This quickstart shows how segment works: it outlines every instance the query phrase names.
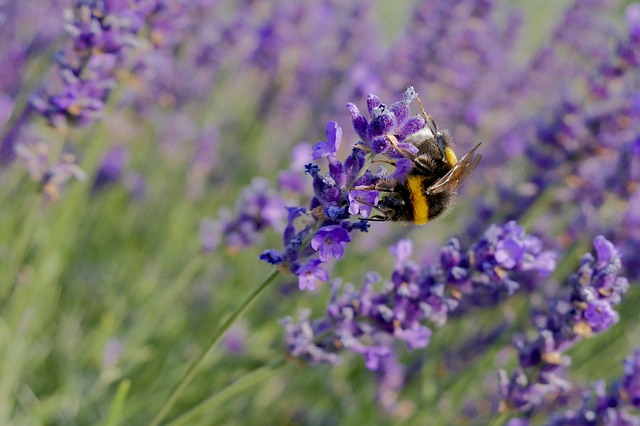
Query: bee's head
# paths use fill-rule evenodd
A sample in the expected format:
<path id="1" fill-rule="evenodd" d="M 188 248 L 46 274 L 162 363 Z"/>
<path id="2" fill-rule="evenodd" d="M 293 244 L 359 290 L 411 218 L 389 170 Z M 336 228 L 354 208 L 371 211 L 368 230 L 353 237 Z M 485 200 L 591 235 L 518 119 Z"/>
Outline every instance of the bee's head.
<path id="1" fill-rule="evenodd" d="M 400 220 L 403 216 L 404 212 L 406 209 L 405 201 L 403 199 L 394 197 L 393 196 L 389 196 L 384 198 L 379 201 L 377 207 L 383 214 L 386 220 Z"/>

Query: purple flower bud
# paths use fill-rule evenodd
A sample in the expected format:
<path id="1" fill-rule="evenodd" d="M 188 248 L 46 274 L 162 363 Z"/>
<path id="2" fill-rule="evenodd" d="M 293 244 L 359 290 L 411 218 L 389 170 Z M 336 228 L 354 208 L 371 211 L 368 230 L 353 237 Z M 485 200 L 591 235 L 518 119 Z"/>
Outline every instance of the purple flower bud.
<path id="1" fill-rule="evenodd" d="M 379 154 L 385 151 L 386 151 L 389 146 L 389 143 L 387 137 L 383 135 L 381 135 L 373 138 L 371 144 L 371 149 L 372 149 L 374 153 Z"/>
<path id="2" fill-rule="evenodd" d="M 402 102 L 408 105 L 414 100 L 418 97 L 418 93 L 415 90 L 413 86 L 409 85 L 403 95 L 403 100 Z"/>
<path id="3" fill-rule="evenodd" d="M 365 358 L 365 364 L 368 369 L 374 371 L 378 369 L 383 359 L 390 355 L 390 349 L 386 346 L 370 346 L 363 344 L 358 340 L 345 335 L 342 340 L 345 347 L 361 355 Z"/>
<path id="4" fill-rule="evenodd" d="M 298 325 L 294 324 L 291 317 L 283 318 L 280 322 L 285 331 L 285 340 L 287 348 L 287 352 L 292 356 L 306 359 L 314 363 L 327 362 L 332 365 L 338 364 L 340 360 L 339 356 L 324 349 L 314 343 L 314 328 L 308 320 L 310 310 L 300 310 L 298 317 Z"/>
<path id="5" fill-rule="evenodd" d="M 336 158 L 335 154 L 331 154 L 328 156 L 329 164 L 329 174 L 334 181 L 336 186 L 342 188 L 346 185 L 347 177 L 343 164 Z"/>
<path id="6" fill-rule="evenodd" d="M 373 118 L 374 114 L 374 109 L 378 108 L 382 103 L 378 97 L 372 94 L 369 94 L 366 102 L 369 115 Z"/>
<path id="7" fill-rule="evenodd" d="M 259 258 L 264 261 L 273 265 L 275 265 L 283 262 L 284 258 L 281 253 L 277 250 L 271 249 L 269 249 L 260 254 Z"/>
<path id="8" fill-rule="evenodd" d="M 596 251 L 599 264 L 604 264 L 610 261 L 613 256 L 616 255 L 616 251 L 612 243 L 607 240 L 604 236 L 600 235 L 594 238 L 594 247 Z"/>
<path id="9" fill-rule="evenodd" d="M 388 134 L 393 130 L 397 122 L 393 113 L 389 111 L 384 104 L 383 104 L 373 110 L 373 115 L 367 131 L 368 140 L 372 140 L 376 137 Z"/>
<path id="10" fill-rule="evenodd" d="M 351 116 L 352 121 L 354 129 L 363 142 L 367 140 L 367 134 L 368 122 L 366 118 L 361 115 L 357 107 L 352 103 L 347 103 L 346 106 Z"/>
<path id="11" fill-rule="evenodd" d="M 328 121 L 326 128 L 326 134 L 327 140 L 325 141 L 316 143 L 313 147 L 312 152 L 312 159 L 316 160 L 320 158 L 329 156 L 331 154 L 335 154 L 339 148 L 341 144 L 343 131 L 337 123 L 333 121 Z"/>
<path id="12" fill-rule="evenodd" d="M 398 160 L 407 160 L 412 161 L 405 157 L 402 153 L 395 149 L 388 149 L 385 154 L 389 157 Z M 418 148 L 414 145 L 409 143 L 401 142 L 397 146 L 403 149 L 410 153 L 414 154 L 418 154 Z M 404 168 L 404 165 L 399 166 Z M 413 164 L 413 162 L 410 163 Z"/>
<path id="13" fill-rule="evenodd" d="M 423 117 L 418 115 L 408 119 L 402 126 L 399 132 L 399 140 L 404 140 L 408 136 L 415 133 L 420 130 L 423 129 L 426 123 Z"/>
<path id="14" fill-rule="evenodd" d="M 362 149 L 354 148 L 351 154 L 347 158 L 344 163 L 344 167 L 346 175 L 347 182 L 352 182 L 360 171 L 364 165 L 365 161 L 365 153 Z"/>
<path id="15" fill-rule="evenodd" d="M 245 323 L 240 323 L 232 326 L 224 337 L 222 344 L 225 350 L 231 355 L 238 356 L 244 354 L 245 350 L 246 343 L 247 337 L 249 331 Z"/>
<path id="16" fill-rule="evenodd" d="M 391 112 L 395 118 L 395 126 L 402 128 L 405 124 L 407 122 L 410 111 L 409 106 L 403 102 L 395 102 L 389 108 Z"/>

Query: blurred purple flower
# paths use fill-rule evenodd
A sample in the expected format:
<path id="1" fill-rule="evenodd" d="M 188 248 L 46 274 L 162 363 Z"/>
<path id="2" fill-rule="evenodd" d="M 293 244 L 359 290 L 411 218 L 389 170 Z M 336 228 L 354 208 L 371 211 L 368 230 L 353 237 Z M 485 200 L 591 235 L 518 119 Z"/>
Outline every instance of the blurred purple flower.
<path id="1" fill-rule="evenodd" d="M 120 145 L 109 150 L 103 159 L 93 183 L 93 190 L 97 191 L 119 180 L 128 161 L 129 154 L 127 148 L 124 146 Z"/>
<path id="2" fill-rule="evenodd" d="M 604 380 L 599 380 L 593 383 L 589 389 L 584 389 L 578 394 L 580 399 L 575 402 L 573 398 L 560 399 L 553 405 L 553 409 L 546 410 L 544 413 L 548 419 L 545 426 L 613 425 L 636 426 L 640 425 L 640 418 L 637 414 L 638 402 L 638 383 L 640 383 L 640 371 L 639 367 L 640 349 L 636 349 L 631 355 L 624 360 L 624 373 L 620 379 L 615 380 L 608 388 Z"/>
<path id="3" fill-rule="evenodd" d="M 124 343 L 120 339 L 114 338 L 110 338 L 106 343 L 104 348 L 102 362 L 102 368 L 106 370 L 115 369 L 124 351 L 125 347 Z"/>
<path id="4" fill-rule="evenodd" d="M 316 280 L 317 279 L 324 282 L 328 281 L 329 277 L 327 272 L 321 265 L 322 261 L 318 259 L 311 259 L 304 265 L 297 269 L 296 274 L 298 276 L 299 286 L 300 290 L 308 290 L 312 291 L 315 290 Z"/>
<path id="5" fill-rule="evenodd" d="M 286 214 L 284 201 L 279 194 L 269 187 L 267 181 L 261 178 L 254 178 L 248 187 L 243 189 L 241 197 L 236 203 L 235 214 L 228 209 L 220 209 L 218 220 L 205 219 L 202 223 L 200 231 L 203 249 L 209 251 L 219 246 L 217 240 L 221 239 L 228 250 L 235 252 L 252 244 L 261 238 L 265 230 L 270 229 L 281 230 Z"/>
<path id="6" fill-rule="evenodd" d="M 307 187 L 302 170 L 304 169 L 304 165 L 311 161 L 312 151 L 311 145 L 305 142 L 301 142 L 293 147 L 291 154 L 291 163 L 289 168 L 278 173 L 279 188 L 296 193 L 303 193 Z"/>
<path id="7" fill-rule="evenodd" d="M 640 38 L 640 3 L 631 3 L 626 7 L 625 12 L 625 16 L 630 35 L 635 38 Z"/>
<path id="8" fill-rule="evenodd" d="M 626 358 L 624 362 L 624 373 L 622 380 L 621 387 L 624 391 L 623 397 L 633 406 L 637 409 L 640 408 L 640 348 L 636 348 L 633 354 Z"/>
<path id="9" fill-rule="evenodd" d="M 222 344 L 225 350 L 231 355 L 236 356 L 243 355 L 246 349 L 247 337 L 249 331 L 247 325 L 243 323 L 239 323 L 230 328 L 228 332 L 225 335 Z"/>
<path id="10" fill-rule="evenodd" d="M 570 363 L 570 359 L 563 353 L 583 338 L 605 331 L 618 321 L 619 317 L 613 307 L 621 302 L 622 297 L 628 288 L 627 278 L 618 275 L 621 268 L 621 260 L 618 252 L 612 244 L 602 236 L 597 236 L 593 243 L 598 259 L 588 252 L 581 258 L 579 268 L 568 279 L 570 293 L 560 295 L 547 301 L 544 307 L 534 314 L 532 319 L 537 335 L 528 337 L 516 336 L 513 342 L 519 353 L 520 365 L 510 377 L 504 370 L 499 373 L 501 394 L 505 406 L 520 412 L 529 412 L 533 410 L 547 410 L 543 405 L 544 401 L 560 397 L 570 390 L 572 386 L 566 376 L 566 368 Z"/>
<path id="11" fill-rule="evenodd" d="M 58 68 L 57 82 L 53 75 L 32 101 L 36 110 L 48 119 L 52 126 L 60 126 L 68 119 L 80 125 L 88 123 L 101 116 L 107 96 L 115 86 L 115 72 L 125 61 L 125 51 L 136 44 L 136 36 L 146 18 L 154 9 L 137 8 L 133 9 L 123 3 L 116 7 L 112 7 L 102 2 L 89 2 L 81 0 L 76 2 L 74 10 L 66 16 L 66 29 L 69 36 L 66 43 L 56 56 Z"/>
<path id="12" fill-rule="evenodd" d="M 200 224 L 199 232 L 202 249 L 205 252 L 211 252 L 216 251 L 219 246 L 221 242 L 222 238 L 222 227 L 220 222 L 209 219 L 203 219 Z"/>
<path id="13" fill-rule="evenodd" d="M 606 330 L 619 321 L 619 316 L 617 312 L 613 310 L 611 304 L 605 301 L 599 301 L 597 300 L 588 302 L 584 314 L 585 319 L 592 331 L 596 333 Z"/>

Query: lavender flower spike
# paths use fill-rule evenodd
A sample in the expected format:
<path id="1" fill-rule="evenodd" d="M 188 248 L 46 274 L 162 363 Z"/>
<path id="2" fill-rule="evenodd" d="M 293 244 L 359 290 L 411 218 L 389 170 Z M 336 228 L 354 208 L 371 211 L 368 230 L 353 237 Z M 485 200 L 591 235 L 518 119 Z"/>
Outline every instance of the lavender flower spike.
<path id="1" fill-rule="evenodd" d="M 593 243 L 596 256 L 588 253 L 581 258 L 579 268 L 568 278 L 568 288 L 569 292 L 547 301 L 531 320 L 537 330 L 533 337 L 516 336 L 514 344 L 519 354 L 519 368 L 509 377 L 505 371 L 499 372 L 501 393 L 503 398 L 503 409 L 513 409 L 520 412 L 530 412 L 534 410 L 544 410 L 543 402 L 566 394 L 572 387 L 566 376 L 566 368 L 570 363 L 570 359 L 563 353 L 582 339 L 605 331 L 618 321 L 619 315 L 613 308 L 620 303 L 629 286 L 627 279 L 619 275 L 622 266 L 620 255 L 612 243 L 602 236 L 597 236 Z"/>
<path id="2" fill-rule="evenodd" d="M 607 387 L 605 380 L 598 380 L 588 389 L 580 392 L 580 400 L 572 402 L 572 398 L 562 400 L 558 403 L 560 407 L 550 414 L 550 419 L 545 426 L 602 425 L 640 426 L 640 418 L 637 411 L 640 406 L 640 348 L 636 348 L 634 352 L 623 361 L 624 371 L 623 376 Z"/>
<path id="3" fill-rule="evenodd" d="M 332 259 L 342 259 L 354 229 L 365 233 L 369 227 L 367 220 L 372 217 L 372 209 L 379 205 L 381 198 L 376 185 L 387 177 L 387 169 L 381 168 L 375 172 L 367 168 L 375 155 L 382 155 L 386 158 L 382 161 L 397 166 L 392 175 L 393 179 L 403 180 L 413 165 L 411 160 L 404 158 L 410 153 L 417 153 L 418 149 L 414 144 L 405 142 L 405 137 L 425 127 L 425 119 L 419 115 L 410 117 L 410 105 L 418 96 L 412 86 L 408 86 L 401 99 L 388 106 L 372 93 L 367 98 L 367 107 L 370 119 L 365 118 L 353 103 L 346 104 L 354 127 L 361 140 L 354 146 L 350 155 L 343 162 L 338 159 L 337 154 L 342 143 L 343 131 L 335 121 L 328 121 L 325 132 L 326 140 L 316 143 L 312 149 L 312 159 L 317 162 L 326 162 L 329 170 L 324 174 L 320 164 L 310 163 L 305 166 L 306 173 L 311 176 L 314 195 L 308 207 L 292 207 L 283 237 L 283 250 L 268 249 L 259 257 L 263 260 L 276 265 L 297 275 L 300 289 L 310 289 L 316 286 L 310 282 L 314 276 L 324 278 L 326 270 L 320 265 Z M 519 264 L 525 250 L 519 242 L 512 241 L 500 249 L 501 261 L 512 266 Z M 410 328 L 398 334 L 408 340 L 415 340 L 420 347 L 427 339 L 425 330 Z M 404 201 L 386 195 L 382 200 L 389 200 L 386 206 Z M 324 271 L 318 276 L 313 271 Z M 395 141 L 392 146 L 389 142 L 390 138 Z M 365 159 L 369 152 L 369 162 Z"/>
<path id="4" fill-rule="evenodd" d="M 366 276 L 362 287 L 358 290 L 351 284 L 341 286 L 339 281 L 333 281 L 331 299 L 324 316 L 312 321 L 306 316 L 295 325 L 290 318 L 285 321 L 286 345 L 291 356 L 312 362 L 335 362 L 345 350 L 361 355 L 368 369 L 381 372 L 385 383 L 392 379 L 385 374 L 397 374 L 399 355 L 402 345 L 411 351 L 428 347 L 434 326 L 438 327 L 445 324 L 450 314 L 464 307 L 468 309 L 478 302 L 487 303 L 487 291 L 496 302 L 520 289 L 530 287 L 540 278 L 545 276 L 556 266 L 550 253 L 542 250 L 541 241 L 527 234 L 514 221 L 502 226 L 492 225 L 482 238 L 466 250 L 462 250 L 458 241 L 453 239 L 442 249 L 439 263 L 434 265 L 417 265 L 411 261 L 412 246 L 410 240 L 402 240 L 390 249 L 395 259 L 394 271 L 380 292 L 373 289 L 380 276 L 372 272 Z M 298 272 L 301 288 L 315 285 L 315 277 L 326 278 L 326 271 L 318 272 L 321 259 L 314 259 Z M 510 256 L 506 265 L 499 252 L 506 246 L 518 254 Z M 382 392 L 387 398 L 398 390 L 397 376 L 393 380 L 394 391 L 389 393 Z M 300 335 L 310 338 L 300 344 Z M 315 235 L 325 235 L 328 231 L 319 232 Z"/>
<path id="5" fill-rule="evenodd" d="M 115 73 L 125 60 L 125 51 L 137 43 L 137 34 L 143 26 L 147 16 L 155 11 L 152 5 L 132 8 L 125 3 L 119 4 L 97 1 L 86 1 L 78 0 L 74 9 L 66 15 L 67 22 L 66 29 L 70 36 L 65 46 L 57 55 L 58 79 L 62 89 L 53 89 L 53 84 L 46 85 L 32 99 L 32 104 L 38 112 L 47 118 L 52 126 L 59 127 L 68 119 L 80 124 L 86 124 L 100 117 L 103 111 L 106 99 L 115 85 Z"/>

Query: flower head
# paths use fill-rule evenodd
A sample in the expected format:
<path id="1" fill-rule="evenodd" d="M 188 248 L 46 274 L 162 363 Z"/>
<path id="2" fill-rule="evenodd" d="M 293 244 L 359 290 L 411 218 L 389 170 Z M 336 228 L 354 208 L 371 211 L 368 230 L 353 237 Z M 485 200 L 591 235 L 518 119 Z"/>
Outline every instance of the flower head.
<path id="1" fill-rule="evenodd" d="M 315 290 L 316 279 L 326 282 L 329 278 L 328 273 L 321 265 L 321 260 L 317 259 L 311 259 L 306 264 L 301 266 L 296 270 L 296 274 L 298 277 L 299 286 L 300 290 Z"/>
<path id="2" fill-rule="evenodd" d="M 311 245 L 313 249 L 319 252 L 319 260 L 325 262 L 331 258 L 340 259 L 343 255 L 345 247 L 351 238 L 346 230 L 340 226 L 332 225 L 318 229 L 311 241 Z"/>
<path id="3" fill-rule="evenodd" d="M 336 153 L 340 146 L 342 141 L 342 129 L 336 122 L 332 121 L 327 123 L 326 135 L 327 141 L 319 142 L 313 146 L 312 157 L 314 160 L 336 154 Z"/>

